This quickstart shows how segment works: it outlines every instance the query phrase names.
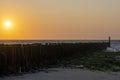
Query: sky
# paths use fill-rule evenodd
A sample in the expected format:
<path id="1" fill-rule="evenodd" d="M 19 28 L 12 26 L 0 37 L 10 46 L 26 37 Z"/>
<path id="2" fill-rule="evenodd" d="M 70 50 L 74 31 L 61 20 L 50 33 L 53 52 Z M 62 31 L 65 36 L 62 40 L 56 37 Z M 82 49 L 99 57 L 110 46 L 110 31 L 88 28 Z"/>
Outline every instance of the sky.
<path id="1" fill-rule="evenodd" d="M 95 39 L 107 39 L 109 35 L 110 36 L 114 39 L 120 39 L 120 0 L 0 0 L 0 39 L 18 39 L 45 40 L 70 40 L 83 40 L 87 39 L 91 40 Z M 3 23 L 8 20 L 12 23 L 11 28 L 7 29 L 4 27 Z"/>

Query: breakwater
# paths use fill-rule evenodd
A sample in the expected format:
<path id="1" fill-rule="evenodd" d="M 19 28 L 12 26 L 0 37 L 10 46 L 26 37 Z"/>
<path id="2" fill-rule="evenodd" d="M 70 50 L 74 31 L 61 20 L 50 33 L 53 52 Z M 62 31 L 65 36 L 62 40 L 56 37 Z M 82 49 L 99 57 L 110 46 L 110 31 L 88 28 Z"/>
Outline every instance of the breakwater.
<path id="1" fill-rule="evenodd" d="M 4 44 L 0 44 L 0 75 L 3 74 L 14 74 L 18 73 L 25 72 L 32 70 L 48 67 L 59 64 L 62 60 L 65 60 L 74 55 L 79 54 L 81 56 L 86 56 L 87 54 L 91 54 L 93 52 L 102 50 L 107 49 L 105 48 L 109 46 L 109 43 L 104 43 L 105 42 L 101 43 L 49 43 L 43 44 L 45 45 L 38 43 L 40 44 L 14 44 L 8 45 Z"/>

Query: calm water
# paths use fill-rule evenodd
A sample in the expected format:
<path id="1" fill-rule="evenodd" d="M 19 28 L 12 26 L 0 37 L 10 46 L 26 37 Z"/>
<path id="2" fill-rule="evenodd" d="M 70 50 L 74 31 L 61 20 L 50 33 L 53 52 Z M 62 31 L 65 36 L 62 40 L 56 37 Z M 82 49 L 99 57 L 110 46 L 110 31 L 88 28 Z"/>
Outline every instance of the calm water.
<path id="1" fill-rule="evenodd" d="M 26 44 L 39 43 L 45 44 L 46 43 L 83 43 L 96 42 L 108 42 L 105 40 L 0 40 L 0 44 Z"/>
<path id="2" fill-rule="evenodd" d="M 0 40 L 0 44 L 26 44 L 39 43 L 45 44 L 46 43 L 83 43 L 96 42 L 107 42 L 107 40 Z M 111 46 L 114 47 L 120 47 L 120 40 L 112 40 L 111 42 Z"/>

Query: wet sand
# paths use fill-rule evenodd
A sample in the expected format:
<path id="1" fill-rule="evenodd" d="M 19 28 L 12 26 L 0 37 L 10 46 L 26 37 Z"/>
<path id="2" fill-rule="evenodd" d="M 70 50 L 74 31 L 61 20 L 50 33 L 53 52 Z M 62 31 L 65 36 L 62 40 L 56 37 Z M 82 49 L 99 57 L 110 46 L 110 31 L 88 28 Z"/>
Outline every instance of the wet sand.
<path id="1" fill-rule="evenodd" d="M 35 73 L 31 73 L 25 74 L 21 76 L 12 76 L 8 77 L 0 78 L 0 80 L 120 80 L 120 72 L 107 72 L 91 71 L 87 70 L 75 69 L 69 69 L 57 68 L 53 68 L 55 69 L 50 69 Z"/>

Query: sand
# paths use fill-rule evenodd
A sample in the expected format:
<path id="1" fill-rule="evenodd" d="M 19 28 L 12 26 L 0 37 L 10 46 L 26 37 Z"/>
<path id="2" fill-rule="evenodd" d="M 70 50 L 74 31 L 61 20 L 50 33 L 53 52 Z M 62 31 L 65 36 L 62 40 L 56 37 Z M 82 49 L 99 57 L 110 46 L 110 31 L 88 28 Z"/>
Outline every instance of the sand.
<path id="1" fill-rule="evenodd" d="M 57 69 L 53 68 L 55 69 L 51 69 L 43 71 L 42 71 L 35 73 L 28 73 L 21 76 L 12 76 L 1 78 L 0 79 L 1 80 L 120 80 L 120 72 L 106 72 L 92 71 L 86 70 L 74 69 L 70 69 L 56 68 Z"/>

